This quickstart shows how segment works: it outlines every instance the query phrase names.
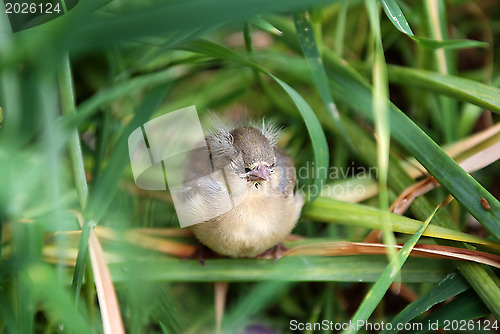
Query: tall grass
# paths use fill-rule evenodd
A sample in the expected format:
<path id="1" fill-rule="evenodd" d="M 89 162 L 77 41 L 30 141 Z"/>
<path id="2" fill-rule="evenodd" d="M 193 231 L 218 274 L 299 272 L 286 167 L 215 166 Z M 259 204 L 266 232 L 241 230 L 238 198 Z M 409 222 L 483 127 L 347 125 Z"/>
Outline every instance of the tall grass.
<path id="1" fill-rule="evenodd" d="M 452 1 L 262 1 L 115 1 L 99 3 L 82 1 L 59 18 L 12 34 L 4 9 L 0 15 L 0 215 L 2 243 L 0 269 L 0 331 L 7 333 L 212 333 L 216 329 L 214 282 L 230 282 L 222 323 L 223 333 L 288 333 L 294 325 L 327 321 L 337 332 L 395 332 L 396 324 L 423 324 L 422 332 L 430 331 L 429 324 L 452 330 L 451 324 L 464 324 L 467 331 L 492 330 L 500 311 L 499 251 L 500 247 L 499 150 L 500 76 L 494 58 L 500 32 L 500 12 L 494 2 Z M 194 104 L 202 118 L 213 112 L 225 120 L 271 119 L 284 129 L 279 145 L 285 147 L 300 168 L 298 188 L 308 199 L 299 222 L 286 244 L 293 251 L 279 260 L 207 258 L 203 267 L 195 260 L 181 259 L 196 250 L 196 240 L 180 227 L 169 192 L 140 190 L 134 183 L 126 142 L 131 132 L 154 117 Z M 404 204 L 399 195 L 405 193 L 412 202 L 404 217 L 388 212 L 390 203 Z M 393 324 L 393 328 L 341 328 L 351 320 Z M 330 333 L 329 327 L 313 325 L 298 332 Z M 410 188 L 426 177 L 430 192 Z M 451 197 L 455 200 L 435 212 L 440 202 Z M 390 256 L 375 249 L 387 242 Z M 422 252 L 423 248 L 442 253 L 437 258 Z M 382 240 L 373 230 L 385 231 Z"/>

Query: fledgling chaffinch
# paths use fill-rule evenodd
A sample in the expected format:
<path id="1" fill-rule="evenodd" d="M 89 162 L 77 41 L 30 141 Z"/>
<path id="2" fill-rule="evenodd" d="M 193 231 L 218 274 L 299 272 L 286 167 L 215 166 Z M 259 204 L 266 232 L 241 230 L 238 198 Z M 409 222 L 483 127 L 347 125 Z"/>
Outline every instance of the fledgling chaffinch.
<path id="1" fill-rule="evenodd" d="M 190 185 L 185 201 L 185 206 L 193 217 L 201 217 L 200 222 L 189 227 L 200 242 L 219 254 L 234 257 L 253 257 L 275 246 L 291 233 L 298 220 L 304 201 L 301 193 L 294 194 L 296 175 L 293 159 L 276 146 L 279 132 L 274 126 L 268 126 L 263 122 L 262 127 L 246 126 L 233 129 L 221 129 L 205 138 L 209 152 L 200 152 L 192 154 L 186 167 L 185 179 Z M 218 170 L 223 172 L 212 173 Z"/>

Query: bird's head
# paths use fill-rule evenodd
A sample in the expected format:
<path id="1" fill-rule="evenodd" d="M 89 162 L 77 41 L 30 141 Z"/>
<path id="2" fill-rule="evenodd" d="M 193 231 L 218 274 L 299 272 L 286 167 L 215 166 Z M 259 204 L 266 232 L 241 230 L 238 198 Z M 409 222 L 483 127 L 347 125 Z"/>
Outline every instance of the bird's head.
<path id="1" fill-rule="evenodd" d="M 256 182 L 269 181 L 276 163 L 274 144 L 261 130 L 254 127 L 241 127 L 231 131 L 231 135 L 233 138 L 233 144 L 235 148 L 242 156 L 244 167 L 244 173 L 240 174 L 242 177 L 246 178 L 248 182 Z"/>

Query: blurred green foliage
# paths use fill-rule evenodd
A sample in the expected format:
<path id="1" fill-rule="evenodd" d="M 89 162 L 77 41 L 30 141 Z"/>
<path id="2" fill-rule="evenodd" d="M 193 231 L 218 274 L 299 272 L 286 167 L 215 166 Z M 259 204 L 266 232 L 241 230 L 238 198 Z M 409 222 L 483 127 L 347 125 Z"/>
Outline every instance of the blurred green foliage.
<path id="1" fill-rule="evenodd" d="M 387 174 L 388 197 L 391 202 L 415 181 L 403 167 L 407 159 L 416 158 L 443 186 L 416 200 L 407 215 L 423 223 L 450 192 L 457 200 L 439 212 L 431 222 L 463 237 L 462 232 L 487 238 L 494 244 L 500 235 L 499 162 L 468 176 L 442 149 L 498 122 L 500 72 L 494 57 L 499 51 L 500 7 L 493 1 L 378 1 L 382 49 L 377 49 L 365 1 L 235 1 L 223 0 L 79 2 L 70 12 L 44 24 L 12 34 L 6 13 L 0 13 L 0 215 L 2 241 L 0 269 L 0 331 L 7 333 L 103 333 L 101 310 L 93 283 L 94 275 L 87 253 L 89 232 L 95 225 L 109 228 L 112 233 L 99 235 L 111 271 L 127 333 L 212 333 L 215 327 L 212 281 L 230 281 L 223 328 L 229 333 L 290 333 L 290 321 L 346 323 L 355 314 L 372 282 L 388 287 L 393 280 L 381 275 L 390 263 L 382 255 L 356 255 L 329 257 L 307 256 L 286 257 L 277 262 L 261 259 L 208 259 L 204 268 L 195 260 L 179 260 L 156 244 L 137 244 L 128 232 L 153 231 L 155 240 L 194 244 L 192 237 L 165 237 L 159 233 L 180 226 L 168 193 L 142 191 L 134 185 L 127 149 L 127 138 L 134 129 L 154 117 L 194 104 L 202 118 L 213 112 L 229 122 L 270 119 L 284 129 L 280 144 L 294 157 L 297 167 L 332 167 L 348 172 L 348 179 L 299 175 L 299 186 L 333 185 L 346 181 L 374 182 L 355 173 L 378 166 L 373 101 L 384 97 L 383 90 L 372 89 L 377 80 L 388 89 L 388 109 L 391 144 Z M 404 283 L 400 294 L 390 289 L 382 300 L 367 300 L 375 311 L 365 316 L 372 322 L 390 322 L 393 318 L 417 322 L 480 319 L 484 321 L 500 316 L 500 287 L 496 269 L 476 264 L 429 258 L 409 259 L 402 267 L 400 278 Z M 358 206 L 342 206 L 318 192 L 320 200 L 307 209 L 293 233 L 311 241 L 362 241 L 370 231 L 366 223 L 383 216 L 376 191 Z M 424 243 L 472 248 L 464 242 L 423 238 Z M 386 60 L 387 79 L 373 71 L 374 63 Z M 474 305 L 476 312 L 461 313 L 456 303 L 443 304 L 453 298 L 462 305 Z M 396 242 L 405 243 L 409 236 L 396 233 Z M 497 250 L 475 244 L 477 249 L 494 254 Z M 481 198 L 488 199 L 490 211 L 481 206 Z M 343 192 L 338 199 L 347 200 L 348 194 Z"/>

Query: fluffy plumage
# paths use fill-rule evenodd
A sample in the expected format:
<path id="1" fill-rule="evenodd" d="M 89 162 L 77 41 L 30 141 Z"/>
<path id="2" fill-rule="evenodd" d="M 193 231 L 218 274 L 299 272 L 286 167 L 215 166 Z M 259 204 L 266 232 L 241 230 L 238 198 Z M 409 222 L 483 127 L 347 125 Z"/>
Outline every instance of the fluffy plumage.
<path id="1" fill-rule="evenodd" d="M 234 257 L 252 257 L 268 250 L 288 236 L 298 220 L 304 201 L 301 195 L 293 193 L 296 180 L 293 160 L 282 150 L 276 147 L 278 132 L 274 126 L 266 126 L 263 121 L 262 127 L 247 126 L 230 130 L 222 129 L 206 138 L 209 152 L 194 152 L 186 169 L 186 182 L 190 181 L 190 189 L 186 197 L 186 205 L 193 215 L 200 217 L 211 217 L 189 227 L 201 242 L 218 253 Z"/>

